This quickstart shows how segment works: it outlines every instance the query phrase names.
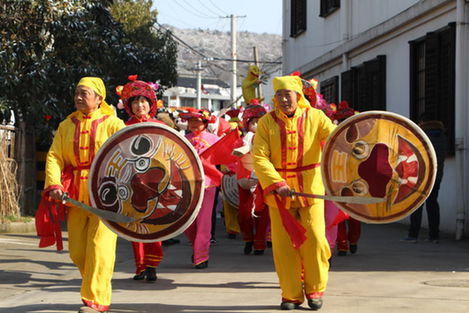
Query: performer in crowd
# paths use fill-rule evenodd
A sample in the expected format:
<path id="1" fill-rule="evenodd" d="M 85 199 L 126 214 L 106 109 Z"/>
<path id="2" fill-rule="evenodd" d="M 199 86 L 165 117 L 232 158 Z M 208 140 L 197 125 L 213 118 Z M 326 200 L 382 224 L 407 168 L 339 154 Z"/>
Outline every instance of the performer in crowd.
<path id="1" fill-rule="evenodd" d="M 272 230 L 272 238 L 274 262 L 282 293 L 281 310 L 291 310 L 297 308 L 306 298 L 311 309 L 316 310 L 322 308 L 322 297 L 327 285 L 329 264 L 328 260 L 331 254 L 325 235 L 324 208 L 324 200 L 299 197 L 290 198 L 292 188 L 302 192 L 320 194 L 325 192 L 320 170 L 321 148 L 320 141 L 325 141 L 335 126 L 323 112 L 310 106 L 303 93 L 301 79 L 297 76 L 274 77 L 273 84 L 275 94 L 273 98 L 275 109 L 259 120 L 253 147 L 254 170 L 264 191 L 265 200 L 269 207 Z M 302 269 L 304 269 L 304 279 L 302 279 Z"/>
<path id="2" fill-rule="evenodd" d="M 125 125 L 130 125 L 142 122 L 153 122 L 162 124 L 166 124 L 154 118 L 157 108 L 157 97 L 154 88 L 158 85 L 151 83 L 151 84 L 138 80 L 136 75 L 129 76 L 130 82 L 123 86 L 120 95 L 124 108 L 130 117 Z M 163 256 L 162 243 L 158 241 L 145 243 L 141 242 L 132 242 L 133 251 L 135 260 L 136 270 L 133 280 L 141 280 L 145 279 L 149 282 L 153 282 L 157 280 L 156 269 L 162 260 Z"/>
<path id="3" fill-rule="evenodd" d="M 203 201 L 198 216 L 189 228 L 185 232 L 185 233 L 192 245 L 193 251 L 192 261 L 195 269 L 204 269 L 208 267 L 211 232 L 212 215 L 215 195 L 216 191 L 216 186 L 209 175 L 205 174 L 205 188 Z M 191 132 L 185 136 L 195 148 L 199 155 L 218 140 L 220 137 L 206 131 L 207 125 L 215 121 L 215 116 L 211 116 L 210 112 L 205 109 L 196 109 L 188 108 L 188 112 L 183 112 L 178 115 L 188 122 L 188 130 Z"/>
<path id="4" fill-rule="evenodd" d="M 84 77 L 77 84 L 74 97 L 75 106 L 77 110 L 62 121 L 55 135 L 46 160 L 46 174 L 44 195 L 61 202 L 63 192 L 68 192 L 70 197 L 89 205 L 90 201 L 88 191 L 88 175 L 91 164 L 95 155 L 103 143 L 113 134 L 125 126 L 122 120 L 116 117 L 113 109 L 105 102 L 106 90 L 103 81 L 96 77 Z M 111 282 L 115 260 L 116 234 L 106 227 L 96 215 L 77 207 L 71 206 L 68 210 L 67 222 L 69 250 L 71 259 L 80 270 L 82 280 L 80 293 L 84 306 L 80 308 L 79 313 L 86 313 L 107 312 L 110 306 L 112 289 Z"/>
<path id="5" fill-rule="evenodd" d="M 435 182 L 432 190 L 425 203 L 428 221 L 429 236 L 428 239 L 430 243 L 439 243 L 440 210 L 438 200 L 438 195 L 441 182 L 443 177 L 445 157 L 448 150 L 448 141 L 445 132 L 445 128 L 442 122 L 436 119 L 434 113 L 430 112 L 423 112 L 419 119 L 419 125 L 429 138 L 435 150 L 437 161 L 437 172 Z M 423 204 L 411 215 L 408 236 L 402 240 L 407 242 L 417 243 L 421 225 L 423 209 Z"/>
<path id="6" fill-rule="evenodd" d="M 237 177 L 238 181 L 239 199 L 239 221 L 245 245 L 244 250 L 244 254 L 250 254 L 254 247 L 254 254 L 259 255 L 263 254 L 266 247 L 267 227 L 269 223 L 269 219 L 268 210 L 256 210 L 256 216 L 253 216 L 255 203 L 254 200 L 254 191 L 258 181 L 252 169 L 248 169 L 241 159 L 238 163 Z M 250 156 L 250 152 L 252 148 L 252 142 L 256 131 L 259 118 L 266 114 L 265 108 L 259 104 L 259 99 L 252 99 L 250 104 L 243 112 L 242 118 L 244 127 L 246 132 L 243 138 L 244 144 L 248 152 L 242 157 L 246 158 Z"/>
<path id="7" fill-rule="evenodd" d="M 358 247 L 358 242 L 360 238 L 361 234 L 361 222 L 349 216 L 344 220 L 337 224 L 337 234 L 336 238 L 337 250 L 338 250 L 337 255 L 340 256 L 346 256 L 348 251 L 352 254 L 356 254 Z M 338 106 L 333 108 L 332 113 L 329 117 L 337 124 L 339 124 L 349 117 L 359 113 L 350 107 L 347 101 L 341 101 Z M 330 202 L 328 207 L 335 206 L 337 204 Z"/>
<path id="8" fill-rule="evenodd" d="M 239 215 L 239 205 L 231 204 L 228 200 L 223 197 L 222 199 L 223 203 L 223 213 L 224 223 L 228 239 L 236 239 L 237 234 L 239 234 L 241 230 L 240 228 Z M 224 131 L 225 135 L 231 131 L 235 130 L 241 133 L 241 121 L 239 117 L 240 113 L 240 109 L 232 108 L 226 112 L 226 116 L 230 117 L 228 124 L 230 128 Z M 222 172 L 226 175 L 236 175 L 238 165 L 237 158 L 236 161 L 231 163 L 221 165 L 220 168 Z M 219 136 L 223 135 L 218 132 Z M 218 118 L 223 120 L 223 117 Z"/>
<path id="9" fill-rule="evenodd" d="M 361 222 L 349 216 L 347 219 L 341 222 L 337 226 L 337 251 L 338 249 L 337 255 L 342 256 L 346 256 L 348 251 L 352 254 L 356 254 L 358 247 L 358 243 L 361 233 Z"/>

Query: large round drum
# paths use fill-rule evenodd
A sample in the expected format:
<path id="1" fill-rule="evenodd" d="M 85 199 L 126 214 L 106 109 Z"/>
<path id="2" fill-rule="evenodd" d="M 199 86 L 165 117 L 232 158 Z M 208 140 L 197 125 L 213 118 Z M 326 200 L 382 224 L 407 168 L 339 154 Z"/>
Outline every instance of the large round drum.
<path id="1" fill-rule="evenodd" d="M 223 175 L 221 185 L 222 194 L 224 198 L 232 207 L 237 208 L 239 207 L 239 195 L 238 184 L 236 176 L 236 174 L 232 173 L 228 173 Z"/>
<path id="2" fill-rule="evenodd" d="M 407 216 L 417 209 L 425 200 L 431 191 L 435 180 L 437 163 L 435 154 L 432 144 L 426 135 L 415 123 L 400 115 L 383 111 L 369 111 L 350 117 L 339 125 L 330 136 L 325 146 L 321 164 L 323 180 L 328 194 L 338 196 L 366 196 L 386 198 L 384 202 L 373 204 L 360 204 L 338 203 L 349 215 L 361 221 L 371 223 L 386 223 L 399 220 Z"/>
<path id="3" fill-rule="evenodd" d="M 197 215 L 203 199 L 204 174 L 200 159 L 189 141 L 174 130 L 162 124 L 149 122 L 131 125 L 121 130 L 108 139 L 97 153 L 90 170 L 89 185 L 89 191 L 92 205 L 100 209 L 114 212 L 135 218 L 136 222 L 128 223 L 119 223 L 106 220 L 102 220 L 108 227 L 120 236 L 132 241 L 150 242 L 164 240 L 175 236 L 183 232 L 193 222 Z"/>

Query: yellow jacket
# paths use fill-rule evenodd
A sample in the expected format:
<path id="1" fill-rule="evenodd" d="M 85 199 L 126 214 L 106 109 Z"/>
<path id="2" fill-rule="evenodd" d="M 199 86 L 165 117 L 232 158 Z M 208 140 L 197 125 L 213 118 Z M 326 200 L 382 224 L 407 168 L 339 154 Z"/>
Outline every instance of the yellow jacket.
<path id="1" fill-rule="evenodd" d="M 253 147 L 254 170 L 264 191 L 265 201 L 269 206 L 277 206 L 274 197 L 271 192 L 277 188 L 286 184 L 297 191 L 309 193 L 324 194 L 324 187 L 322 181 L 320 168 L 321 152 L 321 142 L 326 140 L 335 127 L 329 118 L 320 110 L 310 107 L 299 106 L 296 110 L 294 116 L 289 118 L 278 108 L 264 116 L 259 120 Z M 311 205 L 316 200 L 299 197 L 295 204 L 302 207 Z M 286 207 L 290 207 L 290 200 L 287 199 Z"/>
<path id="2" fill-rule="evenodd" d="M 99 149 L 110 136 L 125 126 L 124 122 L 115 116 L 100 108 L 87 116 L 78 111 L 71 114 L 61 123 L 54 137 L 53 142 L 47 155 L 46 166 L 45 192 L 58 188 L 64 190 L 64 187 L 61 178 L 63 171 L 68 169 L 73 170 L 73 179 L 72 184 L 75 184 L 78 194 L 76 200 L 89 204 L 88 187 L 88 178 L 89 168 L 95 155 Z"/>

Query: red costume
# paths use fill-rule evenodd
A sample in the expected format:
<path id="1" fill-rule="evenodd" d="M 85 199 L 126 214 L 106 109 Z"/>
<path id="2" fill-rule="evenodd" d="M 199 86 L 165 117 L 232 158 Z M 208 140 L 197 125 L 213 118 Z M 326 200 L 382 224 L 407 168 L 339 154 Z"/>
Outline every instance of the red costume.
<path id="1" fill-rule="evenodd" d="M 245 167 L 244 162 L 238 162 L 238 168 L 237 173 L 239 196 L 239 221 L 245 244 L 244 253 L 250 254 L 254 246 L 254 254 L 262 254 L 266 247 L 266 242 L 267 228 L 270 222 L 269 217 L 268 210 L 264 208 L 265 204 L 263 202 L 256 201 L 260 207 L 256 207 L 255 198 L 255 193 L 257 178 L 252 170 Z M 255 133 L 249 130 L 249 124 L 254 118 L 259 118 L 267 112 L 259 103 L 258 99 L 253 99 L 248 107 L 243 111 L 243 125 L 247 132 L 243 140 L 245 145 L 251 148 Z"/>

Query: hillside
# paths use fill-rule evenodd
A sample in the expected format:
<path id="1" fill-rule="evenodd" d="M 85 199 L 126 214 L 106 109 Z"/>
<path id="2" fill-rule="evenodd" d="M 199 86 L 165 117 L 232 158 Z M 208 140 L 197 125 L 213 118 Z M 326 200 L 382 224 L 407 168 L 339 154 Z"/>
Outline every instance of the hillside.
<path id="1" fill-rule="evenodd" d="M 188 45 L 205 56 L 211 58 L 220 58 L 231 59 L 231 36 L 230 32 L 196 29 L 179 29 L 165 24 L 164 27 L 170 29 L 174 34 Z M 237 48 L 238 60 L 253 60 L 253 47 L 257 46 L 259 61 L 281 61 L 281 36 L 273 34 L 244 32 L 237 32 Z M 204 58 L 179 42 L 178 49 L 178 72 L 180 76 L 187 74 L 194 75 L 197 62 Z M 214 61 L 202 60 L 203 74 L 204 77 L 216 77 L 227 83 L 231 83 L 231 62 L 212 60 Z M 246 74 L 249 63 L 241 62 L 237 62 L 238 80 L 239 85 Z M 260 64 L 262 70 L 268 73 L 280 68 L 281 64 Z"/>

